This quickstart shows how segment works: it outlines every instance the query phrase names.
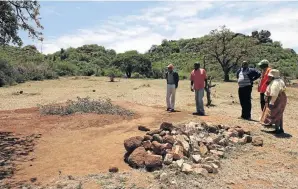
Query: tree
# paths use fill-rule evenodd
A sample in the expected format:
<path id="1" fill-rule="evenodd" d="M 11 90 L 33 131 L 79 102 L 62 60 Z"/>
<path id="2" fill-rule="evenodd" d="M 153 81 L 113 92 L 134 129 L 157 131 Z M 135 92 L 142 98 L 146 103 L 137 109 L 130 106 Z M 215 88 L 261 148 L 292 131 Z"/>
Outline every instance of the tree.
<path id="1" fill-rule="evenodd" d="M 8 44 L 10 43 L 16 44 L 20 46 L 22 45 L 22 41 L 17 32 L 21 29 L 27 31 L 30 37 L 35 38 L 39 40 L 43 40 L 42 33 L 38 30 L 43 28 L 40 23 L 39 12 L 40 4 L 36 1 L 27 1 L 24 0 L 20 1 L 0 1 L 0 45 Z M 36 23 L 36 27 L 30 24 L 31 19 Z"/>
<path id="2" fill-rule="evenodd" d="M 220 30 L 216 29 L 211 31 L 203 45 L 203 52 L 205 55 L 219 63 L 224 73 L 224 81 L 230 81 L 229 74 L 232 68 L 238 65 L 240 61 L 244 59 L 248 55 L 248 51 L 255 41 L 251 38 L 243 35 L 235 34 L 228 29 L 223 25 Z"/>

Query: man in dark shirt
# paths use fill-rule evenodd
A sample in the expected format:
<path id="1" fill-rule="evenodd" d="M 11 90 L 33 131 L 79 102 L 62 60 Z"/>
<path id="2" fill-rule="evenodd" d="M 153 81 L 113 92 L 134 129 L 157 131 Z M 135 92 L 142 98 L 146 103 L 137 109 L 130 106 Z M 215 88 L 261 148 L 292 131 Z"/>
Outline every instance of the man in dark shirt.
<path id="1" fill-rule="evenodd" d="M 178 73 L 173 71 L 174 67 L 171 63 L 169 66 L 168 64 L 168 72 L 167 72 L 165 77 L 167 81 L 167 92 L 166 99 L 167 107 L 167 111 L 174 112 L 175 110 L 175 95 L 177 87 L 178 87 L 179 77 Z"/>
<path id="2" fill-rule="evenodd" d="M 261 73 L 255 69 L 254 68 L 250 68 L 248 67 L 248 63 L 245 61 L 244 61 L 241 68 L 237 71 L 237 76 L 239 88 L 238 91 L 239 98 L 242 109 L 241 119 L 250 120 L 251 120 L 251 96 L 253 84 L 254 81 L 258 79 L 261 75 Z"/>

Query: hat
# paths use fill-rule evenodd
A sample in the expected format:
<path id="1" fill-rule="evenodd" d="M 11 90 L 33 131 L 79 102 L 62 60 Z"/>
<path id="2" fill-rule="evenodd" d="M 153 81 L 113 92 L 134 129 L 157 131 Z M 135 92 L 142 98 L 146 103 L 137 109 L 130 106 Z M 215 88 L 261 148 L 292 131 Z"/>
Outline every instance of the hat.
<path id="1" fill-rule="evenodd" d="M 166 67 L 171 68 L 173 69 L 175 67 L 171 64 L 170 64 Z"/>
<path id="2" fill-rule="evenodd" d="M 267 65 L 269 65 L 269 61 L 265 59 L 261 61 L 258 63 L 258 66 Z"/>
<path id="3" fill-rule="evenodd" d="M 275 69 L 273 69 L 269 72 L 268 76 L 274 77 L 275 78 L 279 78 L 280 77 L 280 73 L 279 70 Z"/>

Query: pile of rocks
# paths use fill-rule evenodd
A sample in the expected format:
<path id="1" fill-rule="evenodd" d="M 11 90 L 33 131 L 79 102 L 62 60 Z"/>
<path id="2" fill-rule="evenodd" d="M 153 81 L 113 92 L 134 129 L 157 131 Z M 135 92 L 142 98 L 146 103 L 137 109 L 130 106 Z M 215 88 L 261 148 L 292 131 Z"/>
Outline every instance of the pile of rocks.
<path id="1" fill-rule="evenodd" d="M 124 141 L 124 146 L 127 152 L 124 158 L 129 165 L 134 168 L 145 168 L 149 171 L 159 169 L 166 165 L 173 165 L 179 167 L 185 173 L 194 172 L 202 174 L 213 173 L 217 173 L 218 169 L 220 166 L 220 158 L 223 158 L 228 151 L 234 146 L 239 144 L 242 145 L 253 142 L 254 145 L 258 146 L 262 146 L 263 142 L 259 137 L 253 140 L 249 131 L 238 126 L 236 127 L 230 127 L 222 125 L 216 125 L 204 122 L 200 123 L 191 122 L 187 124 L 179 126 L 175 126 L 171 123 L 165 122 L 161 124 L 160 129 L 149 131 L 142 137 L 140 136 L 132 137 Z M 142 127 L 142 130 L 149 130 Z"/>
<path id="2" fill-rule="evenodd" d="M 29 153 L 33 151 L 34 147 L 34 139 L 39 138 L 42 136 L 39 134 L 34 134 L 29 136 L 23 137 L 18 137 L 13 134 L 14 133 L 8 132 L 0 132 L 0 180 L 7 178 L 12 176 L 15 170 L 15 166 L 14 161 L 19 160 L 25 161 L 27 160 L 25 157 L 30 154 Z M 0 186 L 1 188 L 1 183 Z"/>

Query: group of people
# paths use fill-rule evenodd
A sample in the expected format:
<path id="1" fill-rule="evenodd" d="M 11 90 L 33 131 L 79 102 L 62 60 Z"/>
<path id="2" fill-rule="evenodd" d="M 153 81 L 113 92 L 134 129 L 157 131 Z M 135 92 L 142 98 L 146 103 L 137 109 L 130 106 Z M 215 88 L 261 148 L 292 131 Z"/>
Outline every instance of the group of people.
<path id="1" fill-rule="evenodd" d="M 260 94 L 260 101 L 262 113 L 260 120 L 261 124 L 266 127 L 271 127 L 275 128 L 274 133 L 279 134 L 284 133 L 283 126 L 283 115 L 287 102 L 287 97 L 285 93 L 286 86 L 283 80 L 281 79 L 279 70 L 270 68 L 268 60 L 263 60 L 257 64 L 262 71 L 249 67 L 248 62 L 244 61 L 241 67 L 236 74 L 238 82 L 238 93 L 242 111 L 240 119 L 251 120 L 251 112 L 252 106 L 251 101 L 251 97 L 254 81 L 260 79 L 258 86 L 258 91 Z M 203 116 L 205 115 L 203 100 L 204 94 L 204 90 L 207 90 L 207 75 L 205 70 L 200 67 L 200 63 L 197 61 L 194 65 L 194 69 L 190 75 L 190 87 L 192 92 L 195 92 L 196 110 L 193 114 Z M 170 64 L 165 76 L 167 81 L 167 93 L 166 97 L 167 107 L 167 111 L 175 112 L 175 96 L 179 81 L 179 77 L 178 73 L 174 71 L 174 66 Z"/>

